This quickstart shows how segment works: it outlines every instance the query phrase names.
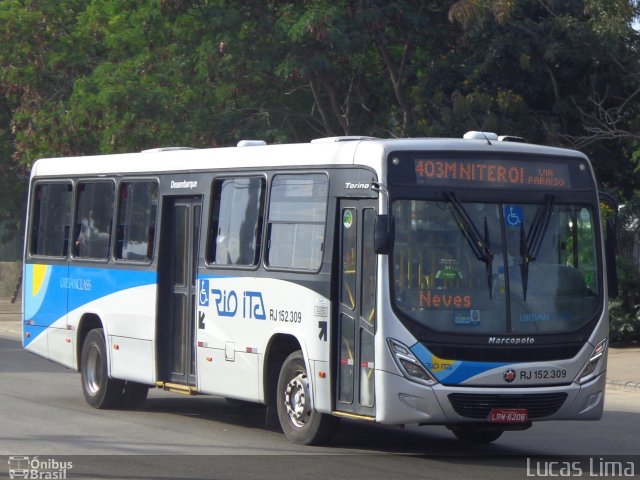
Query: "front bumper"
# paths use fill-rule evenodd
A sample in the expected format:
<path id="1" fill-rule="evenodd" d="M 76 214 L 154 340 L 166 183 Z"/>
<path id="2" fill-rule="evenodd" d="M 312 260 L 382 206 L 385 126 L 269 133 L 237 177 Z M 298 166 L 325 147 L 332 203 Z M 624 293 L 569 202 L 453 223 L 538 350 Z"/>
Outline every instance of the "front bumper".
<path id="1" fill-rule="evenodd" d="M 385 424 L 423 424 L 446 425 L 464 423 L 486 423 L 486 419 L 481 412 L 483 404 L 487 409 L 487 413 L 491 408 L 514 408 L 521 404 L 530 410 L 530 421 L 567 420 L 599 420 L 603 412 L 606 381 L 605 373 L 582 385 L 574 383 L 568 385 L 519 388 L 471 387 L 446 386 L 438 384 L 430 388 L 410 381 L 401 376 L 380 370 L 376 372 L 376 421 Z M 464 402 L 479 408 L 471 409 L 464 409 Z M 452 404 L 452 399 L 459 400 Z"/>

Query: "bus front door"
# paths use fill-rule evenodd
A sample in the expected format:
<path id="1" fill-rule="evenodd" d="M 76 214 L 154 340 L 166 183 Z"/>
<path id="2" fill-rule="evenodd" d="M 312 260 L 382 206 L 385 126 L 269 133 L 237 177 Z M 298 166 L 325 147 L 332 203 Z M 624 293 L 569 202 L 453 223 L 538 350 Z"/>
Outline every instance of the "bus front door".
<path id="1" fill-rule="evenodd" d="M 158 305 L 158 344 L 157 351 L 159 370 L 159 380 L 163 381 L 192 386 L 196 385 L 195 344 L 195 307 L 196 279 L 202 207 L 201 197 L 167 199 L 168 206 L 164 208 L 162 222 L 162 237 L 159 270 L 159 281 L 160 287 Z"/>
<path id="2" fill-rule="evenodd" d="M 376 213 L 374 200 L 357 200 L 345 199 L 340 201 L 340 207 L 338 231 L 340 231 L 339 290 L 336 366 L 337 375 L 336 384 L 336 411 L 362 416 L 375 417 L 374 353 L 374 337 L 376 326 L 376 256 L 374 250 L 374 233 Z"/>

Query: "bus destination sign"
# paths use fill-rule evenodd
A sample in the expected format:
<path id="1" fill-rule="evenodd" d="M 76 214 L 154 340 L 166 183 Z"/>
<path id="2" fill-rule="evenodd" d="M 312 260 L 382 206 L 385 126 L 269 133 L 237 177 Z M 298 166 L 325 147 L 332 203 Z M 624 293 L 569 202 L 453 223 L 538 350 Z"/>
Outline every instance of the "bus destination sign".
<path id="1" fill-rule="evenodd" d="M 457 160 L 453 159 L 414 159 L 416 184 L 425 185 L 478 186 L 492 188 L 506 188 L 521 187 L 535 189 L 571 189 L 571 180 L 568 165 L 563 163 L 510 161 L 500 160 L 472 159 Z"/>

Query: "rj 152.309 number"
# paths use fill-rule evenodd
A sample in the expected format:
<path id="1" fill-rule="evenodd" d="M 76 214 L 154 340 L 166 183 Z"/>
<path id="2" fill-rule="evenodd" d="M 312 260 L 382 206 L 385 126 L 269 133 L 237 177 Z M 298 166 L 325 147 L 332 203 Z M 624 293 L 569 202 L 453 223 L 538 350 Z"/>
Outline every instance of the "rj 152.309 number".
<path id="1" fill-rule="evenodd" d="M 522 371 L 520 373 L 520 380 L 529 380 L 533 379 L 537 380 L 546 379 L 564 379 L 567 375 L 567 371 L 564 369 L 546 369 L 542 370 Z"/>
<path id="2" fill-rule="evenodd" d="M 270 309 L 269 314 L 270 320 L 291 323 L 301 323 L 302 319 L 301 312 L 297 311 L 287 310 L 280 310 Z"/>

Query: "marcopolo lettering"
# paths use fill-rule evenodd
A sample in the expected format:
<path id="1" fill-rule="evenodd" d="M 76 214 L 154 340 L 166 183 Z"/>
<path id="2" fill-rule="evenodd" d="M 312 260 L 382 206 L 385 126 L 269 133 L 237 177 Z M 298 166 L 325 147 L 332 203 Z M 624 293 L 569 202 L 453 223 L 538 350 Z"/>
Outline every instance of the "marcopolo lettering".
<path id="1" fill-rule="evenodd" d="M 535 338 L 531 337 L 489 337 L 487 343 L 494 345 L 514 345 L 535 344 Z"/>

